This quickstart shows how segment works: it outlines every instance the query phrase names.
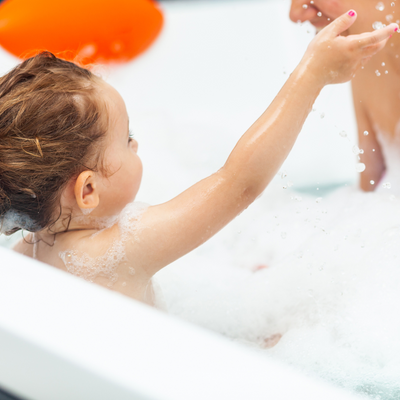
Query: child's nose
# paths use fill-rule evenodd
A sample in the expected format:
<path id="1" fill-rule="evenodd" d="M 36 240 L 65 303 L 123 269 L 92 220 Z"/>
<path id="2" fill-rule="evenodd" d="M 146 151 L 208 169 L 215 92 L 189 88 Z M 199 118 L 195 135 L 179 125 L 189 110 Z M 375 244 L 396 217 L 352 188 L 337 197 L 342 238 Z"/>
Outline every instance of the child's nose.
<path id="1" fill-rule="evenodd" d="M 310 20 L 316 17 L 318 11 L 316 10 L 314 6 L 311 5 L 309 0 L 292 0 L 289 16 L 292 21 L 295 22 L 301 21 L 302 22 L 309 20 Z"/>

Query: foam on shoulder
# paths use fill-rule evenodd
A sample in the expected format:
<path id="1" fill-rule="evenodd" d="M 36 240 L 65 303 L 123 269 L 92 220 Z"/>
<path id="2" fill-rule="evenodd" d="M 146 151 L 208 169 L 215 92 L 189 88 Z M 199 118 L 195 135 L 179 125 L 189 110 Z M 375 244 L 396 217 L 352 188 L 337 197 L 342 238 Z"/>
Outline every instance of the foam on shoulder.
<path id="1" fill-rule="evenodd" d="M 118 279 L 117 267 L 127 261 L 125 247 L 127 241 L 135 238 L 130 234 L 136 232 L 139 228 L 140 217 L 147 208 L 147 204 L 138 202 L 134 202 L 127 205 L 118 216 L 107 218 L 99 218 L 87 216 L 81 216 L 77 218 L 80 222 L 89 224 L 94 222 L 100 230 L 91 236 L 91 240 L 96 240 L 96 236 L 104 230 L 112 227 L 117 224 L 119 229 L 119 237 L 115 238 L 106 248 L 102 254 L 94 256 L 89 255 L 90 250 L 86 252 L 78 250 L 78 246 L 59 253 L 59 255 L 63 262 L 68 272 L 92 282 L 99 276 L 105 277 L 109 279 L 108 286 L 112 286 Z M 134 275 L 134 268 L 129 265 L 129 275 Z"/>

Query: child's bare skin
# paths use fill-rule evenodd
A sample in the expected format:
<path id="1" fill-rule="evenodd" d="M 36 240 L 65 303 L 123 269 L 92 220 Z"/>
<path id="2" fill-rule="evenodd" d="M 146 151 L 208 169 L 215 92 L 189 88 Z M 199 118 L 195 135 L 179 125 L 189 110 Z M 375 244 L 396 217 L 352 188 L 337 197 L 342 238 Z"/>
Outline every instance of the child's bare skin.
<path id="1" fill-rule="evenodd" d="M 338 18 L 318 35 L 311 43 L 300 63 L 270 106 L 240 139 L 223 167 L 211 176 L 197 183 L 167 203 L 150 207 L 141 216 L 140 231 L 130 232 L 124 240 L 126 259 L 117 266 L 118 278 L 111 289 L 142 301 L 146 295 L 151 277 L 162 268 L 204 243 L 252 203 L 265 189 L 289 153 L 316 98 L 325 85 L 348 81 L 366 60 L 384 47 L 389 38 L 399 27 L 394 23 L 381 30 L 360 35 L 343 37 L 339 35 L 350 28 L 357 18 L 352 10 Z M 65 263 L 60 257 L 60 252 L 71 251 L 88 254 L 92 258 L 100 256 L 122 235 L 118 224 L 101 231 L 95 222 L 95 218 L 110 217 L 119 213 L 126 205 L 134 200 L 139 189 L 142 175 L 142 165 L 137 153 L 137 142 L 129 138 L 128 127 L 128 117 L 124 101 L 115 89 L 102 80 L 98 85 L 98 91 L 106 103 L 109 120 L 105 154 L 105 160 L 109 174 L 105 177 L 101 172 L 83 171 L 76 179 L 72 179 L 62 193 L 61 201 L 62 213 L 68 215 L 72 212 L 72 219 L 67 232 L 61 218 L 50 230 L 45 229 L 18 244 L 15 250 L 66 271 Z M 78 217 L 82 217 L 81 209 L 94 209 L 84 224 Z M 109 278 L 98 276 L 93 281 L 103 286 L 109 285 Z M 135 275 L 130 274 L 130 267 L 135 267 Z M 35 246 L 28 242 L 40 239 Z"/>
<path id="2" fill-rule="evenodd" d="M 381 134 L 390 139 L 400 134 L 400 109 L 398 105 L 400 98 L 400 35 L 395 34 L 390 42 L 378 56 L 372 58 L 363 70 L 359 70 L 352 80 L 353 97 L 358 127 L 359 147 L 364 150 L 364 154 L 360 154 L 361 160 L 366 166 L 366 170 L 361 174 L 360 185 L 364 191 L 373 191 L 385 173 L 385 161 L 377 135 Z M 394 22 L 400 19 L 400 5 L 392 0 L 382 0 L 384 7 L 382 11 L 376 8 L 378 2 L 374 0 L 313 0 L 292 0 L 290 18 L 294 21 L 304 21 L 308 20 L 319 29 L 327 25 L 333 21 L 349 8 L 353 8 L 357 10 L 360 16 L 354 24 L 346 32 L 351 35 L 356 34 L 370 30 L 374 22 L 379 21 L 387 25 L 390 20 Z M 375 75 L 378 70 L 381 76 Z M 369 135 L 363 135 L 366 130 Z M 322 15 L 318 16 L 319 11 Z"/>

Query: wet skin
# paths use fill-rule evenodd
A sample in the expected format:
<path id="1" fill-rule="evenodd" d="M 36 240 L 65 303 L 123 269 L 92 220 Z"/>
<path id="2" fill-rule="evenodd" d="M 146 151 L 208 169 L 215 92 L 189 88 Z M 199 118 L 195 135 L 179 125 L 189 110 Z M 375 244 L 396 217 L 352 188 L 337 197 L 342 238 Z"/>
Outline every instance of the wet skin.
<path id="1" fill-rule="evenodd" d="M 364 154 L 360 155 L 361 161 L 366 164 L 366 170 L 361 174 L 360 185 L 363 190 L 370 191 L 374 190 L 385 173 L 385 161 L 377 137 L 377 131 L 388 137 L 400 136 L 400 130 L 398 126 L 400 119 L 400 35 L 395 33 L 386 47 L 366 64 L 363 69 L 358 71 L 352 81 L 353 98 L 358 126 L 359 147 L 364 150 Z M 290 17 L 292 21 L 310 21 L 318 30 L 329 24 L 347 10 L 352 9 L 356 10 L 358 14 L 357 20 L 348 30 L 345 34 L 356 34 L 372 30 L 372 25 L 376 20 L 388 24 L 386 16 L 391 14 L 393 23 L 400 19 L 400 2 L 383 0 L 385 8 L 381 11 L 376 9 L 377 0 L 314 0 L 312 4 L 311 0 L 293 0 L 290 11 Z M 364 135 L 363 131 L 369 131 L 368 137 Z M 370 180 L 375 181 L 375 185 L 371 185 Z M 380 76 L 375 75 L 378 69 Z M 395 6 L 390 5 L 394 2 Z M 302 6 L 306 4 L 307 8 Z"/>
<path id="2" fill-rule="evenodd" d="M 107 174 L 101 170 L 86 170 L 70 180 L 62 191 L 60 200 L 61 216 L 55 223 L 16 245 L 14 250 L 66 271 L 66 266 L 59 253 L 76 253 L 81 260 L 72 265 L 97 270 L 100 263 L 104 268 L 113 260 L 118 278 L 111 286 L 112 290 L 145 302 L 151 277 L 161 269 L 204 243 L 249 206 L 262 193 L 273 178 L 289 153 L 318 95 L 325 85 L 349 81 L 365 59 L 381 50 L 398 27 L 393 23 L 384 29 L 368 34 L 344 37 L 339 36 L 357 20 L 356 14 L 346 12 L 317 36 L 310 44 L 303 58 L 268 108 L 241 137 L 223 166 L 213 174 L 194 184 L 176 197 L 165 203 L 149 207 L 140 218 L 124 230 L 116 223 L 105 229 L 97 221 L 120 214 L 122 209 L 134 199 L 139 188 L 142 176 L 142 166 L 137 151 L 137 143 L 128 136 L 128 116 L 124 101 L 117 91 L 103 81 L 98 82 L 95 88 L 107 114 L 108 128 L 102 142 L 96 142 L 99 154 L 103 154 L 103 163 L 107 168 Z M 109 278 L 99 275 L 92 281 L 108 288 Z M 109 258 L 110 254 L 115 256 L 116 248 L 123 252 L 124 258 Z M 84 209 L 92 209 L 91 214 L 82 218 Z M 130 274 L 131 267 L 136 271 L 134 275 Z M 116 247 L 115 242 L 124 248 Z"/>

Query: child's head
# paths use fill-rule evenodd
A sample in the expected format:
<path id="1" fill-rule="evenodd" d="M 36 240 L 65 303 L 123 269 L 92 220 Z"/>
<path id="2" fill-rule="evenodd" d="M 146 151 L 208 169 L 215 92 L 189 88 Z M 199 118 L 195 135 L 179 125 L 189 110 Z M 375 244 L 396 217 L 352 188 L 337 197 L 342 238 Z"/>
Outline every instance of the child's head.
<path id="1" fill-rule="evenodd" d="M 65 190 L 73 182 L 77 202 L 84 200 L 78 207 L 86 208 L 97 207 L 90 201 L 85 201 L 85 194 L 93 190 L 93 182 L 88 182 L 95 174 L 104 176 L 105 169 L 109 167 L 109 181 L 114 180 L 124 161 L 113 160 L 108 148 L 113 142 L 115 126 L 121 123 L 115 115 L 119 113 L 127 116 L 124 103 L 116 91 L 89 71 L 74 64 L 57 58 L 46 52 L 26 60 L 0 79 L 0 226 L 3 233 L 10 234 L 22 228 L 32 231 L 39 231 L 52 225 L 64 213 L 61 198 Z M 127 133 L 128 129 L 125 124 L 124 134 L 128 145 Z M 72 210 L 74 205 L 70 202 L 66 205 Z M 116 104 L 124 109 L 118 111 Z"/>

